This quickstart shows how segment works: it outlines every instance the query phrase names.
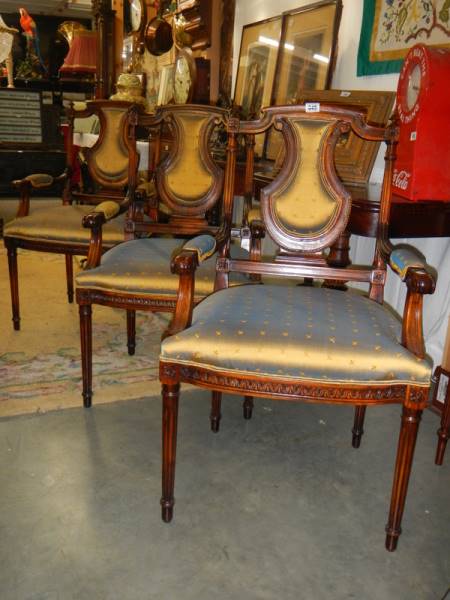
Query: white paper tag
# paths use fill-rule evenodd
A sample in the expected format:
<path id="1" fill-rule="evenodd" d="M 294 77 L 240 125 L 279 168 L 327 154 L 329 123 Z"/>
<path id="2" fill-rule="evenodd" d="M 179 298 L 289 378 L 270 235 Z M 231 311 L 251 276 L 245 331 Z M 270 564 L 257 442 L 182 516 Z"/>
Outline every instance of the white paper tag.
<path id="1" fill-rule="evenodd" d="M 412 131 L 410 135 L 410 141 L 416 141 L 417 137 L 417 133 L 416 131 Z"/>
<path id="2" fill-rule="evenodd" d="M 343 97 L 349 97 L 351 94 L 351 92 L 349 91 L 341 91 L 340 96 Z"/>
<path id="3" fill-rule="evenodd" d="M 442 372 L 440 375 L 437 393 L 436 395 L 436 399 L 441 402 L 445 403 L 448 385 L 449 378 L 445 375 Z"/>
<path id="4" fill-rule="evenodd" d="M 244 237 L 246 238 L 241 238 L 241 248 L 242 248 L 248 252 L 250 251 L 250 238 Z"/>
<path id="5" fill-rule="evenodd" d="M 310 112 L 320 112 L 320 103 L 316 102 L 307 102 L 309 103 L 305 103 L 305 112 L 309 113 Z"/>

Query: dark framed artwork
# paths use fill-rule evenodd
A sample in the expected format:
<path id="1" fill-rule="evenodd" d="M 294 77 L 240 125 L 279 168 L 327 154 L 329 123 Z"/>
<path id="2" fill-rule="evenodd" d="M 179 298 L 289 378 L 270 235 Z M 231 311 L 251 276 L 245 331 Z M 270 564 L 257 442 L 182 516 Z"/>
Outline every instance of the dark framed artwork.
<path id="1" fill-rule="evenodd" d="M 273 85 L 278 56 L 278 51 L 282 26 L 282 15 L 244 26 L 242 34 L 234 98 L 234 104 L 240 107 L 240 114 L 243 119 L 250 119 L 258 117 L 261 107 L 270 106 L 273 89 Z M 255 153 L 260 156 L 263 150 L 264 136 L 256 136 L 255 144 Z"/>
<path id="2" fill-rule="evenodd" d="M 282 18 L 279 16 L 274 18 L 247 25 L 243 27 L 234 99 L 234 104 L 241 107 L 241 116 L 245 119 L 250 119 L 258 116 L 261 108 L 270 104 L 277 60 L 282 23 Z"/>

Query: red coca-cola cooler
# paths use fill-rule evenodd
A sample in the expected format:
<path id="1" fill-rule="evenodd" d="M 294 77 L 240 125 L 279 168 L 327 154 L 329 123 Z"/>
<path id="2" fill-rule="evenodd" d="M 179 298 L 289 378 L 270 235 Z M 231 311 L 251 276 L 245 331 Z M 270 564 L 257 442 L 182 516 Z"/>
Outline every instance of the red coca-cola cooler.
<path id="1" fill-rule="evenodd" d="M 450 48 L 434 47 L 418 44 L 410 49 L 405 59 L 399 78 L 397 93 L 397 106 L 400 123 L 400 135 L 393 175 L 393 192 L 412 201 L 427 200 L 450 201 Z"/>

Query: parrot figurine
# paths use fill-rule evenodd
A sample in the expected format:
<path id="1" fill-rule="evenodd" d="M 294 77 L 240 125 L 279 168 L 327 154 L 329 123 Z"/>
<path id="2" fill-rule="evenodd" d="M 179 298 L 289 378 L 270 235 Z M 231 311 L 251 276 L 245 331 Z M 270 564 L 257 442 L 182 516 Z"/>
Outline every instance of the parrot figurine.
<path id="1" fill-rule="evenodd" d="M 33 63 L 38 62 L 42 70 L 47 74 L 47 69 L 43 61 L 40 50 L 39 37 L 35 21 L 25 8 L 19 8 L 20 18 L 20 24 L 27 42 L 27 53 L 29 60 Z"/>

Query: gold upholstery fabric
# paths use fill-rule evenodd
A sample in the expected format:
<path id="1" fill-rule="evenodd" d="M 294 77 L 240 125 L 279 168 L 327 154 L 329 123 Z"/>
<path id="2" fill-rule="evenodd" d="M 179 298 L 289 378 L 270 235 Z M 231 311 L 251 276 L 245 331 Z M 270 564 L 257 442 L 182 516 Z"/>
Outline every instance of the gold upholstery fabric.
<path id="1" fill-rule="evenodd" d="M 106 125 L 102 131 L 103 139 L 96 150 L 95 146 L 90 154 L 90 167 L 102 177 L 106 179 L 115 180 L 122 180 L 128 174 L 128 153 L 121 134 L 122 126 L 122 121 L 125 117 L 125 110 L 122 108 L 104 108 L 103 111 L 106 121 Z"/>
<path id="2" fill-rule="evenodd" d="M 141 182 L 140 182 L 137 188 L 138 190 L 142 190 L 146 195 L 147 197 L 154 196 L 156 193 L 156 189 L 154 181 L 143 181 Z"/>
<path id="3" fill-rule="evenodd" d="M 4 232 L 4 237 L 12 237 L 27 240 L 64 241 L 76 243 L 89 243 L 90 235 L 90 229 L 82 227 L 82 218 L 96 209 L 91 205 L 60 205 L 56 207 L 36 209 L 32 210 L 28 216 L 17 218 L 5 225 Z M 107 244 L 115 244 L 124 241 L 124 216 L 121 215 L 104 225 L 103 230 L 103 242 Z"/>
<path id="4" fill-rule="evenodd" d="M 33 188 L 44 188 L 50 186 L 53 182 L 53 177 L 47 174 L 35 173 L 24 178 L 30 182 Z"/>
<path id="5" fill-rule="evenodd" d="M 249 224 L 253 222 L 254 221 L 261 221 L 263 220 L 261 210 L 259 206 L 257 207 L 253 207 L 248 211 L 247 220 Z"/>
<path id="6" fill-rule="evenodd" d="M 401 324 L 389 309 L 376 303 L 355 290 L 343 291 L 302 286 L 289 287 L 277 285 L 245 285 L 216 292 L 204 300 L 194 311 L 192 327 L 163 341 L 161 349 L 161 360 L 165 362 L 194 365 L 205 368 L 286 379 L 336 383 L 375 384 L 393 382 L 429 386 L 431 366 L 427 360 L 420 360 L 400 344 Z"/>
<path id="7" fill-rule="evenodd" d="M 186 240 L 182 240 L 163 238 L 150 238 L 128 241 L 117 246 L 105 253 L 100 266 L 77 274 L 76 283 L 78 287 L 113 291 L 117 292 L 135 294 L 147 294 L 163 296 L 173 299 L 177 292 L 179 281 L 178 275 L 173 275 L 170 270 L 171 258 L 175 251 L 181 249 Z M 195 297 L 200 299 L 213 291 L 215 275 L 215 259 L 211 258 L 200 265 L 196 271 L 195 288 Z M 239 282 L 246 281 L 244 277 L 234 277 L 235 281 Z"/>
<path id="8" fill-rule="evenodd" d="M 328 132 L 330 125 L 328 121 L 306 121 L 299 119 L 292 122 L 298 145 L 297 162 L 290 180 L 286 188 L 278 192 L 274 197 L 274 207 L 275 217 L 280 227 L 292 235 L 302 237 L 315 234 L 323 230 L 332 218 L 336 208 L 336 201 L 326 187 L 319 160 L 323 138 Z"/>
<path id="9" fill-rule="evenodd" d="M 118 203 L 113 201 L 105 201 L 95 206 L 93 212 L 103 212 L 107 220 L 109 220 L 116 216 L 120 212 L 120 207 Z"/>
<path id="10" fill-rule="evenodd" d="M 199 151 L 199 142 L 201 130 L 210 117 L 206 117 L 191 115 L 178 115 L 176 118 L 177 123 L 181 129 L 180 140 L 180 147 L 176 162 L 170 170 L 163 175 L 166 179 L 170 191 L 182 202 L 188 204 L 196 201 L 205 196 L 212 186 L 214 179 L 212 175 L 206 167 L 201 158 Z"/>

